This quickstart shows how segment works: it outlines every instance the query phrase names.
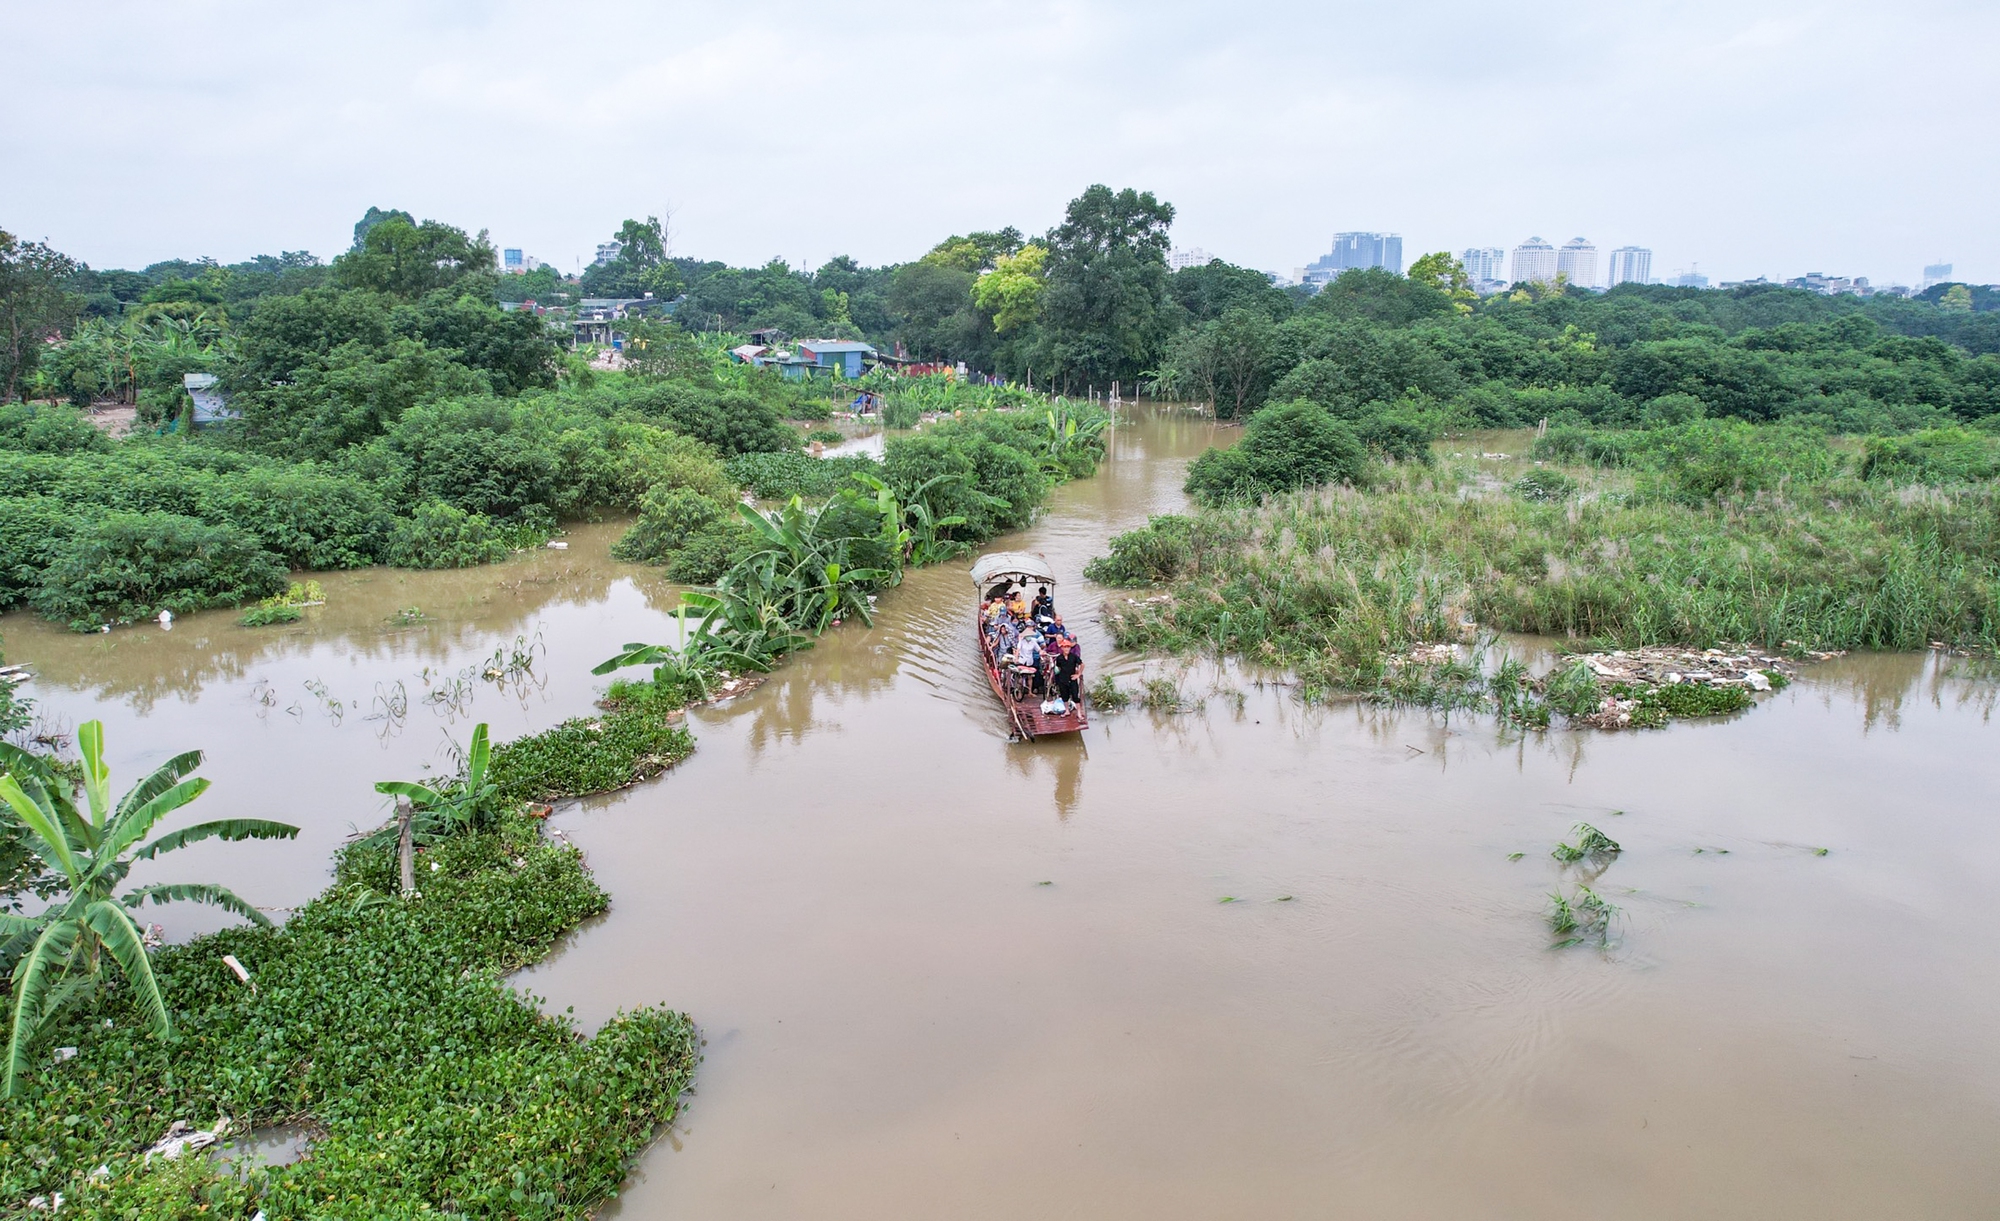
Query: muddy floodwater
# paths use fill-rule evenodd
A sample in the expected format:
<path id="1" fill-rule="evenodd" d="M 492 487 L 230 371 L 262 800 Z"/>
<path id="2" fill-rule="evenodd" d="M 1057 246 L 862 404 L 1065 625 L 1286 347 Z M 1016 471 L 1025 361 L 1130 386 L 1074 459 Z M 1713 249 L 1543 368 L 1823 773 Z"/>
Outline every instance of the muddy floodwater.
<path id="1" fill-rule="evenodd" d="M 698 753 L 661 780 L 560 811 L 552 822 L 583 847 L 614 905 L 518 982 L 590 1027 L 622 1007 L 665 1002 L 695 1015 L 708 1041 L 694 1096 L 606 1215 L 621 1218 L 1957 1218 L 2000 1212 L 2000 827 L 1992 678 L 1944 658 L 1875 655 L 1828 662 L 1739 718 L 1639 733 L 1501 733 L 1490 722 L 1298 704 L 1285 689 L 1197 670 L 1183 681 L 1207 702 L 1196 714 L 1104 714 L 1082 739 L 1014 745 L 975 665 L 964 564 L 921 570 L 883 597 L 875 628 L 842 627 L 746 697 L 693 713 Z M 626 640 L 671 639 L 671 588 L 605 558 L 611 524 L 575 531 L 569 548 L 463 574 L 361 573 L 324 578 L 330 603 L 296 626 L 251 631 L 222 614 L 80 638 L 9 616 L 6 652 L 39 672 L 31 692 L 54 723 L 103 716 L 119 777 L 196 744 L 210 752 L 204 815 L 257 812 L 302 823 L 300 844 L 204 845 L 156 876 L 213 877 L 274 908 L 313 894 L 344 834 L 379 817 L 371 782 L 444 766 L 474 720 L 509 738 L 586 710 L 599 684 L 586 671 Z M 1160 668 L 1110 654 L 1080 569 L 1111 535 L 1178 506 L 1185 462 L 1230 431 L 1162 410 L 1124 422 L 1099 476 L 1058 490 L 1037 527 L 995 544 L 1045 552 L 1094 666 L 1130 676 Z M 1581 880 L 1622 909 L 1605 942 L 1556 947 L 1543 916 L 1549 891 Z M 1621 841 L 1624 853 L 1581 874 L 1549 855 L 1580 819 Z M 208 926 L 171 907 L 157 917 L 178 937 Z M 392 627 L 393 612 L 414 604 L 427 621 Z"/>

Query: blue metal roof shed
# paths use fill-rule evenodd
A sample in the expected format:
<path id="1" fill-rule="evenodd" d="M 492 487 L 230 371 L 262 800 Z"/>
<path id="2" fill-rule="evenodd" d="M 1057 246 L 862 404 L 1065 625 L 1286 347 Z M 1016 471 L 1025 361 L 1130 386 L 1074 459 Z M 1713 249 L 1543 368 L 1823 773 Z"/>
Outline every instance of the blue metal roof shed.
<path id="1" fill-rule="evenodd" d="M 801 341 L 798 346 L 801 354 L 810 358 L 817 367 L 830 369 L 849 378 L 859 378 L 863 371 L 863 358 L 876 356 L 876 350 L 871 345 L 856 341 Z"/>

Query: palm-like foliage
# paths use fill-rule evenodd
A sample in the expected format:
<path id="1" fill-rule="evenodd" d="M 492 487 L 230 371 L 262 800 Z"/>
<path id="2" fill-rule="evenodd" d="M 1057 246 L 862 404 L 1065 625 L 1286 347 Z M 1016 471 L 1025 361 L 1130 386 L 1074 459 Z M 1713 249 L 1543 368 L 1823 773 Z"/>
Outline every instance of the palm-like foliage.
<path id="1" fill-rule="evenodd" d="M 134 864 L 199 841 L 292 838 L 298 827 L 257 819 L 217 820 L 183 828 L 141 844 L 161 820 L 200 797 L 210 782 L 190 776 L 204 758 L 197 750 L 173 757 L 112 804 L 101 721 L 79 726 L 78 741 L 83 760 L 83 810 L 76 806 L 73 787 L 41 758 L 0 743 L 0 795 L 6 814 L 21 825 L 32 848 L 62 879 L 62 897 L 36 917 L 0 913 L 1 960 L 13 959 L 13 1003 L 3 1093 L 14 1094 L 34 1039 L 68 1000 L 95 983 L 107 954 L 126 978 L 156 1035 L 172 1037 L 173 1025 L 139 929 L 130 912 L 143 904 L 187 900 L 212 904 L 262 925 L 270 922 L 231 890 L 213 884 L 163 883 L 117 893 Z"/>
<path id="2" fill-rule="evenodd" d="M 763 546 L 745 558 L 718 582 L 719 590 L 738 590 L 767 605 L 786 623 L 818 636 L 835 620 L 851 616 L 872 623 L 868 591 L 890 581 L 893 570 L 852 565 L 847 562 L 855 536 L 830 534 L 820 529 L 828 514 L 808 511 L 797 496 L 780 510 L 768 515 L 747 506 L 738 506 Z"/>
<path id="3" fill-rule="evenodd" d="M 409 800 L 416 815 L 414 834 L 424 839 L 483 826 L 492 813 L 499 789 L 487 776 L 491 755 L 488 724 L 480 723 L 474 727 L 465 755 L 463 776 L 434 785 L 402 781 L 383 781 L 375 783 L 376 792 Z"/>

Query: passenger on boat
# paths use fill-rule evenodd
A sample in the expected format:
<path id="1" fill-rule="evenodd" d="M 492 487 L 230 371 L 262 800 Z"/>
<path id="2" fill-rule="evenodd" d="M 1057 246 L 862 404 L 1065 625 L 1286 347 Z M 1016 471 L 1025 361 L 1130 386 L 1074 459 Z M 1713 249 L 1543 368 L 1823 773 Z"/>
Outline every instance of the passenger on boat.
<path id="1" fill-rule="evenodd" d="M 1046 651 L 1050 659 L 1050 686 L 1055 697 L 1063 702 L 1065 711 L 1080 699 L 1080 678 L 1083 664 L 1079 645 L 1074 636 L 1066 632 L 1051 639 Z"/>
<path id="2" fill-rule="evenodd" d="M 1046 623 L 1054 619 L 1055 613 L 1053 598 L 1047 586 L 1039 587 L 1038 593 L 1032 605 L 1032 616 L 1037 622 Z"/>

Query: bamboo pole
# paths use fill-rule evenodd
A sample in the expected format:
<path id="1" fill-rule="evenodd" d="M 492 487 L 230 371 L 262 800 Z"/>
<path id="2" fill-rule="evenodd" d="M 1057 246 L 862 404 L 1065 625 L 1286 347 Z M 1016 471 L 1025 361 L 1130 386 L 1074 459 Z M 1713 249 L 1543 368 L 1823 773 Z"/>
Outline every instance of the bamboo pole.
<path id="1" fill-rule="evenodd" d="M 397 801 L 397 814 L 399 829 L 399 850 L 401 893 L 404 898 L 412 897 L 416 890 L 414 864 L 412 830 L 413 807 L 409 797 L 399 797 Z"/>

